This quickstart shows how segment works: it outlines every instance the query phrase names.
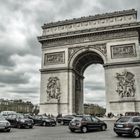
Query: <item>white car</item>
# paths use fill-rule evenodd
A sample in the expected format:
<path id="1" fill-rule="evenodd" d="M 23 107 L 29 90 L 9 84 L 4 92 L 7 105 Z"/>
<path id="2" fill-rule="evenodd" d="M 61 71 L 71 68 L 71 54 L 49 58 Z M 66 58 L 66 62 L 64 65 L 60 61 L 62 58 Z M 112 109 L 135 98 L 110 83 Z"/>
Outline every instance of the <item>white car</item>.
<path id="1" fill-rule="evenodd" d="M 0 115 L 0 130 L 7 132 L 10 132 L 11 128 L 11 125 L 7 120 L 6 121 L 4 117 Z"/>
<path id="2" fill-rule="evenodd" d="M 0 111 L 0 115 L 5 116 L 13 114 L 17 114 L 16 113 L 15 111 L 2 111 L 1 113 Z"/>

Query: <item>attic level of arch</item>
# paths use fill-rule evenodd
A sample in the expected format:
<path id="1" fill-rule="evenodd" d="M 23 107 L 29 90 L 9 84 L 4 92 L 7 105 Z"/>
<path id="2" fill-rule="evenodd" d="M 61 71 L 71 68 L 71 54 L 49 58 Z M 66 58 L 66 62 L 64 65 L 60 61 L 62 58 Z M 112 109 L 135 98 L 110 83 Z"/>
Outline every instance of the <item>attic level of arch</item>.
<path id="1" fill-rule="evenodd" d="M 94 28 L 90 29 L 86 29 L 74 31 L 67 32 L 63 33 L 59 33 L 50 35 L 43 35 L 38 37 L 38 39 L 40 43 L 44 43 L 44 41 L 47 41 L 48 43 L 55 40 L 57 41 L 58 40 L 76 37 L 79 36 L 83 36 L 91 34 L 91 35 L 102 34 L 106 33 L 107 34 L 113 32 L 127 31 L 131 30 L 129 31 L 134 30 L 140 30 L 140 22 L 136 22 L 132 23 L 129 23 L 117 25 L 102 27 Z"/>
<path id="2" fill-rule="evenodd" d="M 45 36 L 38 37 L 38 39 L 42 44 L 42 48 L 56 47 L 69 45 L 82 43 L 93 42 L 107 40 L 118 39 L 125 38 L 138 37 L 139 39 L 139 43 L 140 41 L 140 24 L 139 22 L 139 26 L 138 26 L 134 28 L 126 28 L 126 29 L 122 27 L 122 29 L 111 30 L 105 31 L 95 32 L 91 32 L 79 34 L 78 33 L 74 35 L 59 37 L 54 38 L 50 39 L 45 38 L 48 36 L 43 37 Z M 78 32 L 83 32 L 81 31 L 80 31 Z"/>

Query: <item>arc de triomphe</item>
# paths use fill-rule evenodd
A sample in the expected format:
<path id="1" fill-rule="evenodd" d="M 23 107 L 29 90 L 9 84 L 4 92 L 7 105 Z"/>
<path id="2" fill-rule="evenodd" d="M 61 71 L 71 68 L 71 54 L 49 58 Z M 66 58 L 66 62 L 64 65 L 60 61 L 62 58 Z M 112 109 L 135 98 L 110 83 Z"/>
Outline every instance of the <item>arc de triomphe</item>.
<path id="1" fill-rule="evenodd" d="M 103 65 L 105 73 L 105 83 L 106 101 L 106 105 L 107 113 L 112 112 L 116 114 L 121 113 L 128 111 L 140 111 L 140 44 L 139 46 L 140 38 L 140 22 L 137 21 L 137 11 L 130 9 L 132 10 L 127 10 L 86 17 L 79 18 L 70 20 L 61 21 L 50 23 L 45 24 L 42 26 L 43 32 L 42 36 L 37 37 L 39 41 L 42 45 L 42 64 L 40 72 L 41 72 L 41 82 L 40 105 L 40 113 L 47 113 L 56 115 L 59 113 L 66 114 L 79 113 L 83 113 L 83 81 L 84 79 L 83 74 L 85 70 L 89 65 L 98 63 Z"/>

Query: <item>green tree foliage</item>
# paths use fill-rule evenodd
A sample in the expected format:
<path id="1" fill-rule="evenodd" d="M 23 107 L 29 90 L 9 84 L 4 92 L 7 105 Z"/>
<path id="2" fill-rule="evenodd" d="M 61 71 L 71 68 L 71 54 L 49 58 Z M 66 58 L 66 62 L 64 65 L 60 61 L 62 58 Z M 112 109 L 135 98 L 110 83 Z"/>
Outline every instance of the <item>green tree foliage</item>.
<path id="1" fill-rule="evenodd" d="M 84 114 L 89 114 L 93 115 L 98 116 L 100 117 L 105 115 L 106 109 L 96 104 L 84 104 Z"/>

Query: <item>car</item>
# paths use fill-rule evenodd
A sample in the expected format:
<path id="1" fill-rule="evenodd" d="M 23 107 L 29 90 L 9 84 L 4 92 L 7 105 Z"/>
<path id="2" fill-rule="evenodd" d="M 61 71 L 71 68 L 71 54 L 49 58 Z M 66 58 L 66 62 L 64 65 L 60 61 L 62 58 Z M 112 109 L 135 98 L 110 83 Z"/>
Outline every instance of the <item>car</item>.
<path id="1" fill-rule="evenodd" d="M 62 114 L 58 114 L 56 118 L 57 123 L 62 123 L 62 119 L 63 120 Z"/>
<path id="2" fill-rule="evenodd" d="M 140 113 L 138 112 L 125 112 L 125 116 L 140 116 Z"/>
<path id="3" fill-rule="evenodd" d="M 100 130 L 105 131 L 107 128 L 107 124 L 103 121 L 93 116 L 89 115 L 84 115 L 80 116 L 76 116 L 71 122 L 70 120 L 69 126 L 69 130 L 72 132 L 76 132 L 74 131 L 79 130 L 84 133 L 85 133 L 92 130 Z"/>
<path id="4" fill-rule="evenodd" d="M 24 115 L 18 113 L 16 114 L 8 115 L 6 119 L 7 120 L 10 122 L 12 127 L 19 128 L 33 128 L 34 124 L 34 123 L 32 119 L 25 118 Z"/>
<path id="5" fill-rule="evenodd" d="M 30 119 L 34 120 L 33 119 L 33 116 L 29 114 L 23 114 L 24 117 Z"/>
<path id="6" fill-rule="evenodd" d="M 2 116 L 5 118 L 7 118 L 8 115 L 16 114 L 16 112 L 14 111 L 2 111 L 0 114 Z"/>
<path id="7" fill-rule="evenodd" d="M 119 136 L 123 136 L 121 135 L 126 134 L 133 135 L 131 136 L 138 138 L 136 137 L 140 137 L 140 116 L 122 116 L 124 117 L 120 117 L 114 124 L 114 132 Z"/>
<path id="8" fill-rule="evenodd" d="M 69 125 L 70 121 L 75 118 L 76 115 L 66 115 L 62 117 L 61 123 L 64 125 Z"/>
<path id="9" fill-rule="evenodd" d="M 33 120 L 35 125 L 46 126 L 56 126 L 56 122 L 54 118 L 50 118 L 47 116 L 39 115 L 37 115 L 33 117 Z"/>
<path id="10" fill-rule="evenodd" d="M 10 132 L 11 128 L 11 125 L 9 121 L 5 120 L 5 119 L 1 114 L 0 116 L 0 129 L 1 131 Z"/>

